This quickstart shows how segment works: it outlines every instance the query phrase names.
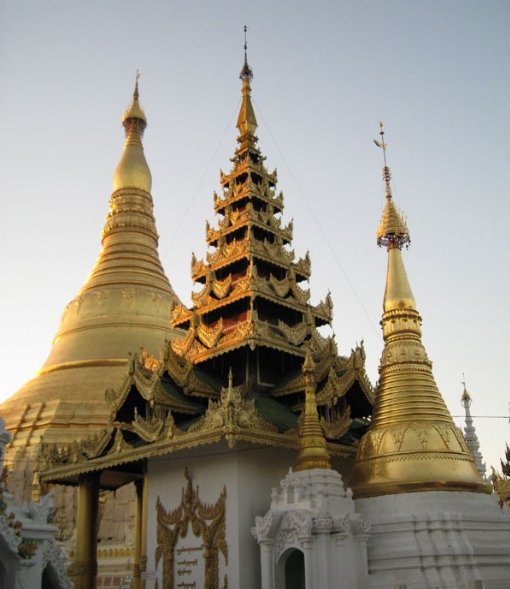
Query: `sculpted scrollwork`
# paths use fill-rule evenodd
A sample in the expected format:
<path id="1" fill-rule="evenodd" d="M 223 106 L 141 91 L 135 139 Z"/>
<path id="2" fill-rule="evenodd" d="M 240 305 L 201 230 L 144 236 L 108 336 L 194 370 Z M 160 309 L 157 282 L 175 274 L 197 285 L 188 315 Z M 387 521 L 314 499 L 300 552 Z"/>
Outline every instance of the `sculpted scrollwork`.
<path id="1" fill-rule="evenodd" d="M 242 394 L 244 390 L 243 387 L 233 387 L 230 381 L 229 386 L 222 389 L 220 399 L 217 401 L 210 400 L 205 415 L 189 428 L 187 432 L 200 431 L 207 431 L 222 428 L 226 435 L 229 445 L 234 446 L 235 440 L 232 435 L 243 429 L 247 429 L 251 431 L 259 431 L 274 432 L 278 431 L 276 427 L 263 419 L 258 413 L 253 399 L 244 399 Z"/>
<path id="2" fill-rule="evenodd" d="M 228 564 L 228 548 L 226 538 L 225 522 L 227 493 L 225 486 L 217 502 L 213 505 L 202 502 L 199 496 L 198 487 L 194 487 L 187 468 L 185 470 L 186 486 L 183 490 L 181 505 L 170 511 L 166 510 L 158 497 L 156 506 L 157 518 L 157 545 L 155 553 L 156 568 L 162 562 L 163 582 L 164 589 L 175 589 L 174 567 L 176 547 L 178 539 L 188 537 L 190 529 L 194 536 L 202 539 L 202 552 L 205 574 L 204 589 L 219 589 L 219 556 L 222 555 L 226 564 Z M 225 575 L 224 586 L 228 583 Z"/>

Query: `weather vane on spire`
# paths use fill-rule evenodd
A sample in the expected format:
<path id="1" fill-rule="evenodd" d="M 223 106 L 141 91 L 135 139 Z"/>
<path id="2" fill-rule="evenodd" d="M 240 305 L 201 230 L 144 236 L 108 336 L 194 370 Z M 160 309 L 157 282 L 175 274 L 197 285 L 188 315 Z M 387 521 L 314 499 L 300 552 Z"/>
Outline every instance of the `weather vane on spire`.
<path id="1" fill-rule="evenodd" d="M 386 198 L 392 198 L 390 183 L 391 177 L 390 169 L 387 165 L 386 156 L 386 152 L 388 144 L 384 140 L 384 134 L 385 136 L 384 127 L 382 120 L 379 124 L 381 140 L 380 142 L 374 139 L 374 143 L 380 148 L 382 149 L 383 153 L 384 164 L 383 171 L 383 177 L 385 182 L 386 190 Z"/>
<path id="2" fill-rule="evenodd" d="M 244 25 L 244 64 L 240 74 L 240 79 L 244 81 L 245 80 L 251 80 L 253 77 L 253 72 L 248 64 L 247 55 L 247 27 L 248 26 Z"/>

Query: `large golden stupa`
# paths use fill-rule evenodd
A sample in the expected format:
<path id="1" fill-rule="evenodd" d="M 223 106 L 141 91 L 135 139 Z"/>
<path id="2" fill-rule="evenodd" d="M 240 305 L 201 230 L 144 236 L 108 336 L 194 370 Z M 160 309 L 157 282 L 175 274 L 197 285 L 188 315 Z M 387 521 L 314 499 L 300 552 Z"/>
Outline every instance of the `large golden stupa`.
<path id="1" fill-rule="evenodd" d="M 179 302 L 163 270 L 158 253 L 158 236 L 155 223 L 151 193 L 151 173 L 144 155 L 142 136 L 148 121 L 140 106 L 137 80 L 132 102 L 122 119 L 126 137 L 123 153 L 114 174 L 109 210 L 102 236 L 102 249 L 95 265 L 85 284 L 64 311 L 48 358 L 37 375 L 0 406 L 0 411 L 13 438 L 7 457 L 10 462 L 21 456 L 27 448 L 35 447 L 43 434 L 47 442 L 72 442 L 103 426 L 109 417 L 104 399 L 105 389 L 118 386 L 125 377 L 130 354 L 136 354 L 142 346 L 149 354 L 158 356 L 166 341 L 175 331 L 170 324 L 171 309 Z"/>
<path id="2" fill-rule="evenodd" d="M 370 428 L 362 439 L 358 450 L 350 484 L 357 498 L 389 494 L 436 490 L 490 492 L 490 488 L 483 482 L 461 431 L 456 427 L 434 380 L 431 363 L 421 340 L 421 318 L 408 280 L 401 253 L 402 246 L 410 243 L 407 225 L 393 202 L 390 181 L 390 171 L 386 163 L 386 147 L 383 128 L 381 123 L 381 144 L 377 143 L 384 151 L 383 175 L 386 188 L 386 203 L 377 233 L 378 245 L 386 247 L 388 252 L 387 276 L 381 324 L 385 344 L 379 368 L 380 376 Z"/>

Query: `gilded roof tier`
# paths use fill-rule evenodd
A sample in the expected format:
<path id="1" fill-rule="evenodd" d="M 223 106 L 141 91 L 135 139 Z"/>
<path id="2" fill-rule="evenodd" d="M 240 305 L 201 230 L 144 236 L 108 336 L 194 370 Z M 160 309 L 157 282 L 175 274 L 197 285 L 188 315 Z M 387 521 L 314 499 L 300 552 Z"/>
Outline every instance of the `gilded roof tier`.
<path id="1" fill-rule="evenodd" d="M 380 376 L 371 424 L 368 431 L 361 440 L 350 484 L 356 497 L 363 497 L 416 491 L 445 490 L 491 492 L 482 480 L 460 429 L 456 427 L 435 382 L 432 372 L 432 364 L 421 341 L 421 318 L 417 310 L 403 263 L 400 249 L 408 233 L 398 229 L 383 232 L 388 253 L 388 267 L 381 325 L 385 344 L 379 368 Z M 391 193 L 388 189 L 386 211 L 391 198 Z"/>
<path id="2" fill-rule="evenodd" d="M 127 141 L 116 175 L 121 167 L 123 177 L 139 177 L 140 169 L 147 167 L 144 183 L 128 182 L 115 185 L 102 235 L 102 248 L 90 275 L 76 296 L 65 308 L 48 357 L 38 374 L 0 407 L 9 428 L 14 433 L 13 450 L 37 443 L 41 431 L 48 429 L 47 437 L 63 441 L 73 439 L 81 432 L 104 425 L 109 416 L 103 399 L 106 387 L 116 387 L 124 378 L 130 353 L 136 353 L 142 345 L 149 353 L 157 355 L 174 332 L 170 324 L 170 311 L 176 304 L 180 304 L 163 270 L 157 249 L 158 240 L 149 181 L 150 173 L 144 157 L 141 139 L 146 120 L 138 100 L 138 86 L 136 86 L 133 101 L 124 118 Z"/>

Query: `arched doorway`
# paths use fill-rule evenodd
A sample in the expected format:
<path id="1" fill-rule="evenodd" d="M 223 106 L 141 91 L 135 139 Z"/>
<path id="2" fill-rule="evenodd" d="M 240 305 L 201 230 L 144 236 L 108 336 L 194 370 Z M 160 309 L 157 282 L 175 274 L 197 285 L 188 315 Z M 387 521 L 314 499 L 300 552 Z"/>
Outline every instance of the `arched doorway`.
<path id="1" fill-rule="evenodd" d="M 305 589 L 305 570 L 304 555 L 299 549 L 292 549 L 287 555 L 284 567 L 285 589 Z"/>

